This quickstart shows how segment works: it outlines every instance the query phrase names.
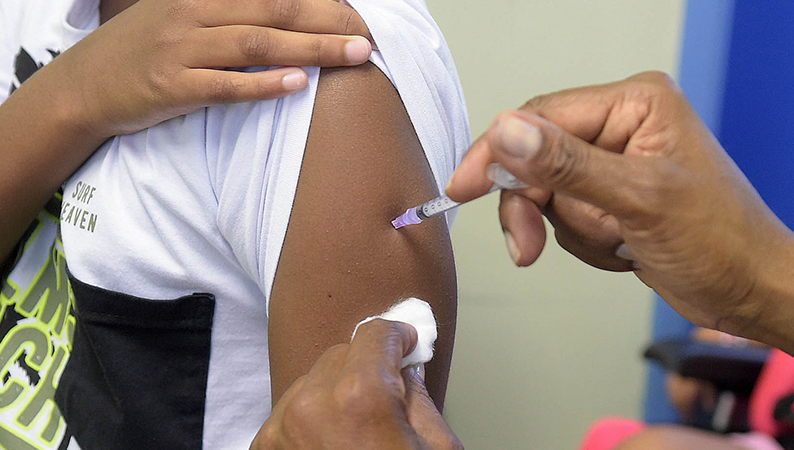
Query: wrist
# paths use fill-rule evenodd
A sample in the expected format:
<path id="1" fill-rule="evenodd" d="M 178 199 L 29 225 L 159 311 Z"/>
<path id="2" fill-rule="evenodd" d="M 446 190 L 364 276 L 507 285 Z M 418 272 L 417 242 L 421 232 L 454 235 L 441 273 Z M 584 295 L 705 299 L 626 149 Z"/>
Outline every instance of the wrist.
<path id="1" fill-rule="evenodd" d="M 72 77 L 57 64 L 58 58 L 35 73 L 23 84 L 3 103 L 4 113 L 9 119 L 8 124 L 33 120 L 39 128 L 46 129 L 47 133 L 58 136 L 58 142 L 69 143 L 79 143 L 78 147 L 97 147 L 110 136 L 110 128 L 96 119 L 82 93 L 82 88 L 73 82 Z"/>
<path id="2" fill-rule="evenodd" d="M 79 63 L 73 63 L 69 57 L 73 56 L 67 51 L 51 62 L 46 68 L 52 69 L 52 73 L 59 77 L 60 80 L 55 100 L 60 111 L 54 119 L 69 132 L 83 136 L 85 140 L 100 143 L 116 134 L 112 123 L 102 113 L 103 109 L 97 97 L 101 90 L 100 86 L 80 70 Z"/>
<path id="3" fill-rule="evenodd" d="M 60 133 L 65 133 L 65 138 L 76 137 L 85 142 L 101 142 L 114 135 L 113 126 L 107 118 L 103 116 L 103 108 L 100 102 L 103 89 L 97 82 L 86 62 L 85 51 L 80 43 L 54 58 L 51 62 L 34 73 L 15 93 L 15 97 L 30 105 L 37 105 L 34 112 L 50 125 L 57 127 Z"/>

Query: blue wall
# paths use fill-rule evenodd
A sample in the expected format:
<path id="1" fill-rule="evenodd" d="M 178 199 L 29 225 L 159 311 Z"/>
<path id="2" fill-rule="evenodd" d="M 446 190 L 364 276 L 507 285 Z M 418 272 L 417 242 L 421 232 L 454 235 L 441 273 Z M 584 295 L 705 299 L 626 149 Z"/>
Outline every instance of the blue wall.
<path id="1" fill-rule="evenodd" d="M 790 228 L 794 226 L 794 198 L 792 194 L 794 171 L 794 24 L 794 3 L 789 0 L 747 1 L 690 0 L 687 5 L 679 79 L 682 87 L 700 115 L 772 209 Z M 677 415 L 667 401 L 664 392 L 663 373 L 658 367 L 652 367 L 649 374 L 645 416 L 649 422 L 677 421 Z M 654 322 L 653 339 L 685 335 L 692 326 L 657 298 Z"/>
<path id="2" fill-rule="evenodd" d="M 687 3 L 681 52 L 681 62 L 679 70 L 679 83 L 700 116 L 715 135 L 719 136 L 720 132 L 732 30 L 734 23 L 734 0 L 691 0 Z M 679 416 L 667 398 L 664 387 L 665 373 L 658 365 L 652 363 L 649 368 L 645 404 L 645 420 L 651 423 L 674 422 L 680 421 Z M 655 300 L 652 339 L 657 340 L 686 336 L 694 326 L 679 315 L 658 296 Z"/>
<path id="3" fill-rule="evenodd" d="M 794 177 L 794 2 L 786 0 L 772 1 L 740 1 L 736 3 L 724 95 L 720 141 L 772 209 L 790 228 L 794 226 L 794 201 L 792 177 Z"/>

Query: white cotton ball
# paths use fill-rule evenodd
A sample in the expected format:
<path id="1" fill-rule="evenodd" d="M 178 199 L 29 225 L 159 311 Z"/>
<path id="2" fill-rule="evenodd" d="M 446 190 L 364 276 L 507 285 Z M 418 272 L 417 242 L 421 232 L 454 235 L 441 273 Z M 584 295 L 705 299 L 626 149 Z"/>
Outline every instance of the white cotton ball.
<path id="1" fill-rule="evenodd" d="M 433 356 L 433 346 L 437 336 L 437 325 L 430 305 L 426 302 L 417 298 L 409 298 L 393 306 L 383 314 L 366 318 L 357 325 L 353 333 L 353 338 L 361 325 L 375 319 L 382 319 L 407 323 L 413 326 L 417 330 L 418 340 L 415 349 L 402 360 L 402 367 L 429 362 Z"/>

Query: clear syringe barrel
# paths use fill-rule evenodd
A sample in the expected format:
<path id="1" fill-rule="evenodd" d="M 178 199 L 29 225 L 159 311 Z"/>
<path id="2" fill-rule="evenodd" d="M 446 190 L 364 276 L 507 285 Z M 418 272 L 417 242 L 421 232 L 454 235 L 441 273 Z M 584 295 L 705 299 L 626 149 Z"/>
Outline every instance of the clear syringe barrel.
<path id="1" fill-rule="evenodd" d="M 408 225 L 418 224 L 427 219 L 441 214 L 460 205 L 444 194 L 429 201 L 409 209 L 403 214 L 391 222 L 393 227 L 398 229 Z"/>
<path id="2" fill-rule="evenodd" d="M 427 219 L 444 213 L 461 205 L 445 195 L 441 195 L 429 201 L 409 209 L 403 214 L 392 221 L 392 226 L 396 229 L 409 225 L 417 224 Z M 494 184 L 489 192 L 501 189 L 516 189 L 525 188 L 528 186 L 516 178 L 498 163 L 491 163 L 486 170 L 486 175 Z"/>
<path id="3" fill-rule="evenodd" d="M 453 201 L 446 195 L 442 195 L 431 200 L 416 207 L 416 214 L 420 220 L 424 220 L 446 212 L 460 205 L 460 203 Z"/>

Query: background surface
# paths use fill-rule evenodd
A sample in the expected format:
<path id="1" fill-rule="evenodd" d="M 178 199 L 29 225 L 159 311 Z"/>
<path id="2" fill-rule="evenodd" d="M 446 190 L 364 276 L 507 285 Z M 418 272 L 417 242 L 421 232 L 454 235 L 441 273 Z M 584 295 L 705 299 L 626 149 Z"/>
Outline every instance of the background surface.
<path id="1" fill-rule="evenodd" d="M 507 255 L 496 212 L 497 195 L 462 207 L 452 232 L 460 287 L 458 333 L 445 415 L 468 449 L 574 449 L 591 421 L 606 415 L 641 417 L 646 369 L 638 355 L 650 338 L 651 292 L 632 275 L 603 273 L 589 268 L 559 248 L 551 235 L 542 258 L 530 268 L 516 269 Z M 599 1 L 565 0 L 546 1 L 506 0 L 486 2 L 470 0 L 428 0 L 428 4 L 451 46 L 467 98 L 473 134 L 477 137 L 500 111 L 518 106 L 535 95 L 569 87 L 616 80 L 644 70 L 657 69 L 676 75 L 678 68 L 684 0 L 603 0 Z"/>

